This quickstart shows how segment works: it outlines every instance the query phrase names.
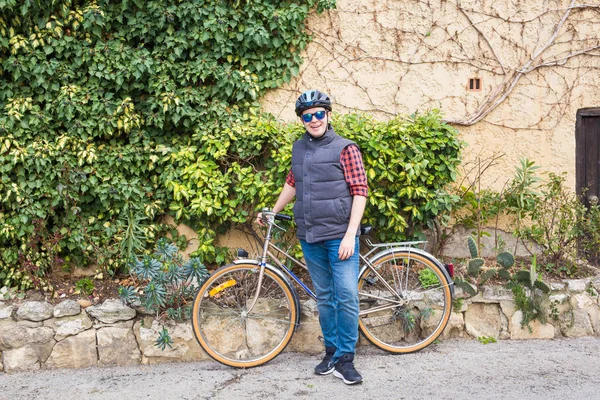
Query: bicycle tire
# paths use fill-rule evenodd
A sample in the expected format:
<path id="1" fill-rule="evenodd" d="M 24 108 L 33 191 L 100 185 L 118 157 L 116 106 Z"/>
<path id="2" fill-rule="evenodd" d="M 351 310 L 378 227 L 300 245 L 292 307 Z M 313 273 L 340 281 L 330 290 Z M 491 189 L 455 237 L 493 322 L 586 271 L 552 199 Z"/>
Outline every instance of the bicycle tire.
<path id="1" fill-rule="evenodd" d="M 359 278 L 359 294 L 360 306 L 359 327 L 364 337 L 375 346 L 392 353 L 410 353 L 418 351 L 433 343 L 442 333 L 446 326 L 450 317 L 452 305 L 452 295 L 449 282 L 439 265 L 426 255 L 418 254 L 407 249 L 388 251 L 381 255 L 376 255 L 371 261 L 373 268 L 364 267 Z M 393 290 L 392 292 L 381 280 L 385 280 Z"/>
<path id="2" fill-rule="evenodd" d="M 239 263 L 222 267 L 209 277 L 201 287 L 195 298 L 192 311 L 192 325 L 195 337 L 205 352 L 216 361 L 226 365 L 238 368 L 254 367 L 270 361 L 283 351 L 291 339 L 297 320 L 298 306 L 294 290 L 280 275 L 268 268 L 264 272 L 260 295 L 250 313 L 245 315 L 247 304 L 252 301 L 258 282 L 259 266 L 251 263 Z"/>

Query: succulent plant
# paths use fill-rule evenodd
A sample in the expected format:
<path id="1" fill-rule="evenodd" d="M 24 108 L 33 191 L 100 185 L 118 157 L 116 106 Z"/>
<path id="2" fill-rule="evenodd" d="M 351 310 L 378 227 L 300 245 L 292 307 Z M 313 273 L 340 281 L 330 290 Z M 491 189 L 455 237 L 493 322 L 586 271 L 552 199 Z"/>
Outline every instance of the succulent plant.
<path id="1" fill-rule="evenodd" d="M 514 257 L 511 253 L 507 252 L 502 252 L 497 255 L 496 261 L 502 268 L 507 269 L 511 268 L 515 263 L 515 261 Z"/>
<path id="2" fill-rule="evenodd" d="M 509 281 L 511 277 L 509 270 L 515 263 L 514 256 L 508 252 L 502 252 L 497 255 L 496 260 L 497 267 L 485 267 L 485 260 L 479 256 L 479 251 L 475 239 L 472 237 L 468 237 L 467 242 L 471 258 L 468 262 L 467 270 L 467 274 L 471 277 L 476 279 L 478 285 L 482 285 L 490 279 L 496 276 Z"/>
<path id="3" fill-rule="evenodd" d="M 481 258 L 475 258 L 468 261 L 468 268 L 467 270 L 468 274 L 474 277 L 477 277 L 481 269 L 485 263 L 485 260 Z"/>
<path id="4" fill-rule="evenodd" d="M 474 259 L 479 257 L 477 245 L 473 237 L 469 236 L 467 239 L 467 241 L 471 257 L 472 258 Z"/>

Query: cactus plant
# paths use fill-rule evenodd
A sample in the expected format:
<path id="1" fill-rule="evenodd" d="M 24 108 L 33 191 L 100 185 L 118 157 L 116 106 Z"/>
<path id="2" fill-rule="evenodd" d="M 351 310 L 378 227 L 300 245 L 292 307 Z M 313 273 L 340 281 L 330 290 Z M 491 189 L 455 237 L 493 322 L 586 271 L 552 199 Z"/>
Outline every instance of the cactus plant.
<path id="1" fill-rule="evenodd" d="M 467 241 L 470 253 L 472 258 L 474 259 L 479 257 L 477 245 L 473 237 L 469 236 L 467 239 Z"/>
<path id="2" fill-rule="evenodd" d="M 512 276 L 512 280 L 519 283 L 532 290 L 535 288 L 539 289 L 546 294 L 550 292 L 550 288 L 541 280 L 541 275 L 537 273 L 537 258 L 534 254 L 531 265 L 529 270 L 524 270 L 518 271 Z"/>
<path id="3" fill-rule="evenodd" d="M 485 266 L 485 260 L 479 256 L 478 247 L 474 238 L 472 237 L 468 237 L 467 242 L 470 254 L 473 257 L 468 261 L 467 274 L 471 277 L 476 279 L 478 285 L 482 285 L 490 279 L 496 276 L 506 280 L 511 280 L 509 269 L 514 266 L 515 262 L 514 256 L 508 252 L 497 253 L 496 262 L 497 267 L 489 266 Z"/>
<path id="4" fill-rule="evenodd" d="M 478 286 L 484 285 L 489 280 L 496 277 L 509 281 L 513 278 L 510 273 L 510 268 L 514 266 L 515 262 L 514 256 L 508 252 L 502 252 L 497 255 L 495 265 L 490 266 L 486 266 L 486 261 L 481 257 L 479 255 L 478 247 L 474 238 L 472 237 L 467 237 L 467 242 L 470 254 L 473 257 L 468 261 L 467 270 L 467 275 L 471 278 L 470 281 Z M 469 283 L 463 282 L 467 285 Z"/>
<path id="5" fill-rule="evenodd" d="M 514 257 L 511 253 L 507 252 L 502 252 L 497 255 L 496 261 L 502 268 L 507 269 L 511 268 L 515 263 L 515 261 Z"/>
<path id="6" fill-rule="evenodd" d="M 497 275 L 497 270 L 492 268 L 491 268 L 482 273 L 481 274 L 479 278 L 479 285 L 483 285 L 490 279 Z"/>
<path id="7" fill-rule="evenodd" d="M 477 293 L 477 289 L 468 282 L 464 280 L 459 276 L 457 276 L 454 280 L 454 282 L 455 286 L 461 289 L 467 294 L 470 296 L 475 296 Z"/>
<path id="8" fill-rule="evenodd" d="M 481 258 L 475 258 L 468 261 L 468 268 L 467 270 L 468 274 L 476 278 L 479 273 L 485 262 L 485 260 Z"/>
<path id="9" fill-rule="evenodd" d="M 511 275 L 508 269 L 504 268 L 502 268 L 497 271 L 498 277 L 508 281 L 509 280 L 511 279 Z"/>

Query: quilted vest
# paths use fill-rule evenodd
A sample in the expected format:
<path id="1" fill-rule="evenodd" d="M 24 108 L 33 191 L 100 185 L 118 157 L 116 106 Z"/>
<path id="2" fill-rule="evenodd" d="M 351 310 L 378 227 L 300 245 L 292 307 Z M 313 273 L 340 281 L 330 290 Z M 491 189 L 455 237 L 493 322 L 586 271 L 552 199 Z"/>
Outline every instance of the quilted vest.
<path id="1" fill-rule="evenodd" d="M 354 142 L 337 135 L 331 127 L 321 138 L 315 139 L 306 132 L 299 140 L 294 143 L 292 153 L 292 170 L 295 178 L 296 200 L 294 207 L 294 215 L 297 227 L 297 238 L 313 243 L 333 239 L 339 239 L 343 238 L 348 227 L 352 205 L 352 197 L 345 179 L 340 159 L 342 150 Z"/>

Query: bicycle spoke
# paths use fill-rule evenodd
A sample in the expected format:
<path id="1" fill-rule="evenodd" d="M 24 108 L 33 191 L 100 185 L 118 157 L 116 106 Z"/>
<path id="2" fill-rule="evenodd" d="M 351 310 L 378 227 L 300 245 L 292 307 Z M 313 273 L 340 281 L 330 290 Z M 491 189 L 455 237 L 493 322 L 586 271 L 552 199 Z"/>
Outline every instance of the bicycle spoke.
<path id="1" fill-rule="evenodd" d="M 192 322 L 196 338 L 207 353 L 217 360 L 228 365 L 243 367 L 259 365 L 276 356 L 290 340 L 295 325 L 296 305 L 288 286 L 271 272 L 265 269 L 260 289 L 256 298 L 259 274 L 255 265 L 230 265 L 218 271 L 205 283 L 196 297 Z M 247 309 L 252 305 L 252 311 Z"/>
<path id="2" fill-rule="evenodd" d="M 395 300 L 389 297 L 397 297 L 399 298 L 401 296 L 390 296 L 384 297 L 381 295 L 374 294 L 362 291 L 359 292 L 359 297 L 362 296 L 367 297 L 373 299 L 389 301 L 393 301 L 399 304 L 403 303 L 402 302 L 402 299 L 398 300 Z"/>
<path id="3" fill-rule="evenodd" d="M 284 324 L 289 324 L 290 322 L 290 320 L 289 319 L 285 319 L 266 317 L 262 317 L 258 318 L 254 317 L 249 317 L 246 319 L 253 320 L 263 320 L 267 321 L 280 322 Z"/>
<path id="4" fill-rule="evenodd" d="M 383 278 L 377 270 L 371 266 L 369 266 L 371 272 L 379 279 L 380 279 L 385 288 L 395 295 L 397 298 L 401 298 L 394 288 Z"/>
<path id="5" fill-rule="evenodd" d="M 382 311 L 396 309 L 398 306 L 398 304 L 392 304 L 388 305 L 383 305 L 375 307 L 371 307 L 371 308 L 359 312 L 359 315 L 364 316 Z"/>
<path id="6" fill-rule="evenodd" d="M 360 303 L 359 324 L 364 335 L 373 343 L 386 350 L 394 352 L 407 352 L 416 351 L 428 345 L 440 334 L 448 321 L 450 310 L 450 291 L 443 275 L 436 264 L 415 252 L 398 250 L 379 257 L 363 271 L 359 284 Z"/>

